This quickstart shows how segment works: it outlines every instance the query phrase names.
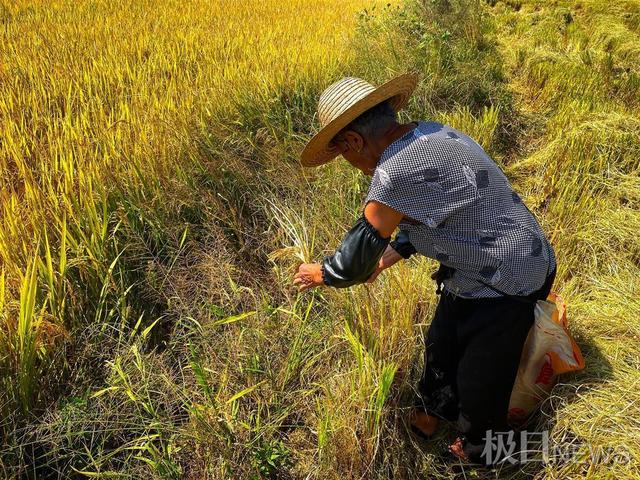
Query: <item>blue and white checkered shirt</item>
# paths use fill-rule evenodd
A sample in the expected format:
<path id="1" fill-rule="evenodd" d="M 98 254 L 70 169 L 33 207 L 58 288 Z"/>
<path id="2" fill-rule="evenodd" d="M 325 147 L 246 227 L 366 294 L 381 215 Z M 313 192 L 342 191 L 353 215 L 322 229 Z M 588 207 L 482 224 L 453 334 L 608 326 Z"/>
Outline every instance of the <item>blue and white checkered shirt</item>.
<path id="1" fill-rule="evenodd" d="M 466 134 L 441 123 L 420 121 L 415 129 L 393 142 L 382 154 L 370 184 L 366 201 L 375 200 L 387 205 L 409 217 L 400 223 L 399 228 L 405 231 L 417 252 L 440 261 L 444 265 L 455 269 L 453 276 L 444 281 L 444 288 L 457 295 L 470 298 L 495 297 L 501 295 L 486 284 L 510 295 L 528 295 L 539 289 L 556 265 L 554 251 L 537 221 L 511 186 L 503 172 L 478 144 Z"/>

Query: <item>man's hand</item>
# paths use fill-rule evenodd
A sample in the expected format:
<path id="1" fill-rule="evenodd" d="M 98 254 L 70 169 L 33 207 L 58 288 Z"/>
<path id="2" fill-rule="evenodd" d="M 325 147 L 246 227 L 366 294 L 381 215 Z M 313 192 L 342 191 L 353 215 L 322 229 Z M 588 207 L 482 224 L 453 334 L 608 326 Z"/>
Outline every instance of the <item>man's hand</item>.
<path id="1" fill-rule="evenodd" d="M 322 277 L 321 266 L 319 263 L 303 263 L 298 267 L 298 271 L 294 277 L 293 284 L 298 286 L 298 290 L 301 292 L 307 289 L 316 287 L 324 284 Z"/>

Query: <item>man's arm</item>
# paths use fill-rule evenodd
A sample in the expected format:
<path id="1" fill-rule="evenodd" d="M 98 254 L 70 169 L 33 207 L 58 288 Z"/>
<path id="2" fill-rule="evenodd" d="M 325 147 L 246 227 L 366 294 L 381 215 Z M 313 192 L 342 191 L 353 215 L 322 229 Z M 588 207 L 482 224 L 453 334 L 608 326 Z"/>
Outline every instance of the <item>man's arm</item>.
<path id="1" fill-rule="evenodd" d="M 401 260 L 410 258 L 410 256 L 416 253 L 416 249 L 410 242 L 407 233 L 401 230 L 396 236 L 394 240 L 390 242 L 379 261 L 376 269 L 370 277 L 368 278 L 367 283 L 373 283 L 382 271 L 394 265 Z"/>
<path id="2" fill-rule="evenodd" d="M 379 233 L 383 237 L 390 237 L 399 224 L 403 217 L 403 214 L 380 202 L 372 200 L 366 204 L 364 211 L 364 216 Z"/>
<path id="3" fill-rule="evenodd" d="M 343 288 L 365 282 L 375 270 L 381 257 L 390 241 L 390 236 L 382 237 L 365 216 L 361 216 L 351 230 L 347 233 L 342 242 L 333 255 L 325 257 L 321 265 L 323 283 L 336 288 Z"/>
<path id="4" fill-rule="evenodd" d="M 300 291 L 323 284 L 341 288 L 365 282 L 375 272 L 376 268 L 390 241 L 390 237 L 402 218 L 403 214 L 377 201 L 369 201 L 366 206 L 362 216 L 344 238 L 341 244 L 334 254 L 325 258 L 321 264 L 302 264 L 294 278 L 294 284 L 299 286 Z"/>

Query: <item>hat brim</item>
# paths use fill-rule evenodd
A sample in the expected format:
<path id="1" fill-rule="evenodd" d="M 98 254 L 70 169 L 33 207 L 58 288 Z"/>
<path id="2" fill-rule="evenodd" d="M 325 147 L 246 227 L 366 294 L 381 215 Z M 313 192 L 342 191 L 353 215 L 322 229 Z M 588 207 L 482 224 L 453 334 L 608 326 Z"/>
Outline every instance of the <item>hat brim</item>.
<path id="1" fill-rule="evenodd" d="M 330 147 L 330 143 L 337 133 L 363 113 L 378 104 L 391 98 L 391 104 L 396 112 L 400 110 L 406 105 L 418 82 L 418 75 L 414 73 L 406 73 L 395 78 L 378 87 L 370 93 L 356 102 L 329 123 L 310 139 L 301 154 L 301 162 L 303 166 L 312 167 L 324 164 L 334 159 L 340 154 L 336 147 Z"/>

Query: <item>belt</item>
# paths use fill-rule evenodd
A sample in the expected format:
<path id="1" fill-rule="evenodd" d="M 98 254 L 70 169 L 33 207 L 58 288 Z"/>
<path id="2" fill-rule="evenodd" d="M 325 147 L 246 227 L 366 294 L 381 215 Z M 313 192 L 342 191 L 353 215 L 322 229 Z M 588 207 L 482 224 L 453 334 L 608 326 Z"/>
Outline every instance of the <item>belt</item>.
<path id="1" fill-rule="evenodd" d="M 476 279 L 481 283 L 501 295 L 520 302 L 535 304 L 537 301 L 546 297 L 547 286 L 550 289 L 549 281 L 555 277 L 556 270 L 554 267 L 554 271 L 548 272 L 543 285 L 537 290 L 526 296 L 521 296 L 508 294 L 481 280 Z M 440 295 L 442 292 L 442 284 L 445 279 L 451 278 L 456 269 L 443 265 L 441 262 L 438 270 L 431 275 L 431 278 L 436 281 L 437 287 L 436 294 Z"/>

